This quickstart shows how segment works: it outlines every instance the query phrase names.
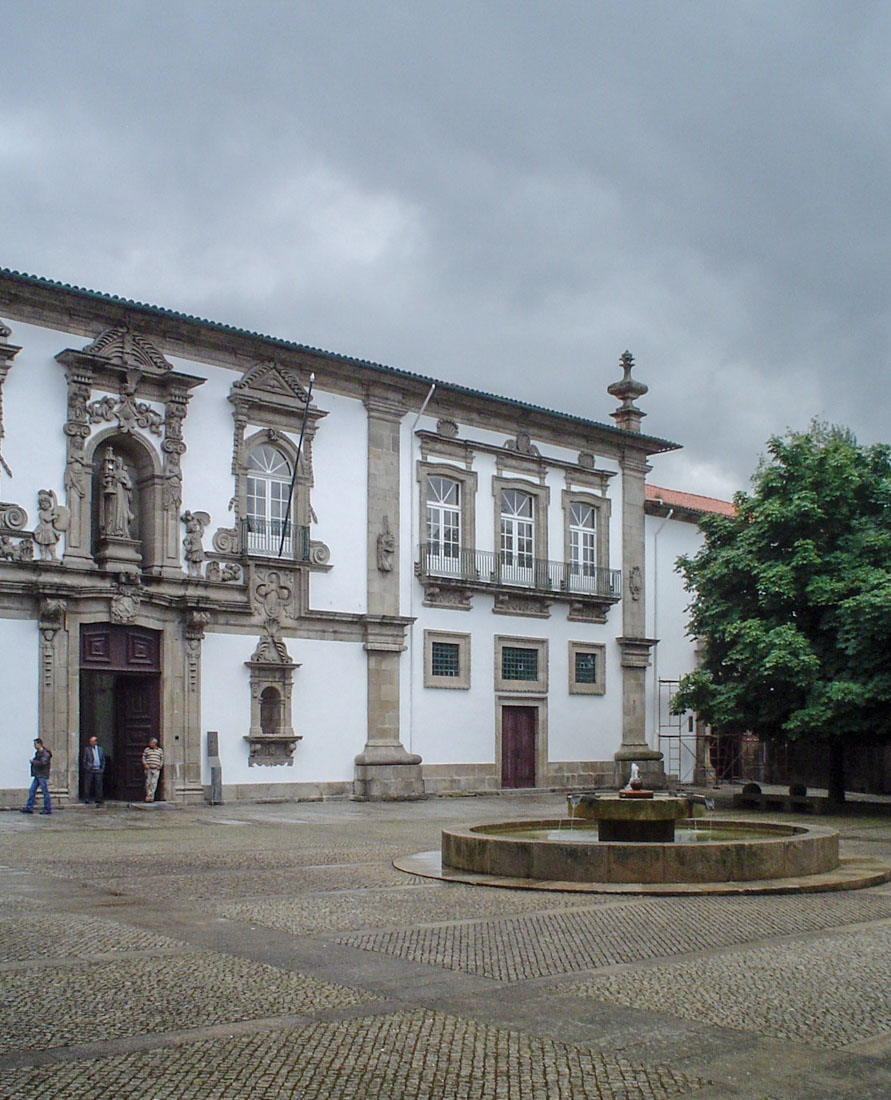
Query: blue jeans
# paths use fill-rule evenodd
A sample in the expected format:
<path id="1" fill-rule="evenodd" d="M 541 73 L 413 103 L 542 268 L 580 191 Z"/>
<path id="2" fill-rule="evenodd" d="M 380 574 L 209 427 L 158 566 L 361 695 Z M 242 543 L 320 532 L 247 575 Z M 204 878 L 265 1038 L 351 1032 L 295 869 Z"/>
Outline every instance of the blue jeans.
<path id="1" fill-rule="evenodd" d="M 43 797 L 44 805 L 44 811 L 50 813 L 52 809 L 47 777 L 34 777 L 32 780 L 25 808 L 26 810 L 33 811 L 35 802 L 36 793 L 39 787 Z"/>

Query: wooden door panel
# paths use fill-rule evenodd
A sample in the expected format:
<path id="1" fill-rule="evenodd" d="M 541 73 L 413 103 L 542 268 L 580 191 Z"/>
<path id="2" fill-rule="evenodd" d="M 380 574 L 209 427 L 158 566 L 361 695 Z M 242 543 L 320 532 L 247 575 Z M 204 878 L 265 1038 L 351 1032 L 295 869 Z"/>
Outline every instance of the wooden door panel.
<path id="1" fill-rule="evenodd" d="M 503 706 L 502 711 L 502 786 L 506 788 L 530 788 L 535 786 L 535 747 L 537 716 L 537 708 L 524 706 Z"/>
<path id="2" fill-rule="evenodd" d="M 117 677 L 115 691 L 116 714 L 115 747 L 115 773 L 117 797 L 128 801 L 141 800 L 144 796 L 144 774 L 141 761 L 143 751 L 151 737 L 159 737 L 159 677 L 141 677 L 121 675 Z"/>

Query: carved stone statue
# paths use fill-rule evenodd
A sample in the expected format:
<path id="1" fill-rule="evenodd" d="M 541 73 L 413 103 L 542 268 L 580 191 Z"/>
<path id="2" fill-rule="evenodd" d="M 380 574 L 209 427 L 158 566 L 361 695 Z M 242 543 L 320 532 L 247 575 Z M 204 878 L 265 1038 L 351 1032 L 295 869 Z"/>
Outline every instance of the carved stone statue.
<path id="1" fill-rule="evenodd" d="M 135 517 L 131 509 L 132 481 L 121 456 L 115 454 L 112 448 L 108 447 L 105 451 L 103 462 L 103 484 L 104 520 L 101 533 L 107 538 L 121 538 L 128 539 L 132 536 L 130 526 Z"/>
<path id="2" fill-rule="evenodd" d="M 206 558 L 202 542 L 204 529 L 210 521 L 210 517 L 208 513 L 202 511 L 193 513 L 188 510 L 182 514 L 181 519 L 185 526 L 186 534 L 183 541 L 184 555 L 189 575 L 193 577 L 200 577 L 202 564 Z"/>
<path id="3" fill-rule="evenodd" d="M 39 548 L 42 561 L 56 561 L 56 546 L 63 532 L 69 528 L 70 512 L 66 507 L 59 505 L 54 490 L 40 490 L 38 494 L 38 521 L 33 534 L 33 539 Z"/>
<path id="4" fill-rule="evenodd" d="M 381 533 L 377 537 L 377 566 L 380 572 L 392 572 L 394 565 L 394 559 L 396 548 L 396 540 L 389 527 L 388 517 L 384 515 Z"/>

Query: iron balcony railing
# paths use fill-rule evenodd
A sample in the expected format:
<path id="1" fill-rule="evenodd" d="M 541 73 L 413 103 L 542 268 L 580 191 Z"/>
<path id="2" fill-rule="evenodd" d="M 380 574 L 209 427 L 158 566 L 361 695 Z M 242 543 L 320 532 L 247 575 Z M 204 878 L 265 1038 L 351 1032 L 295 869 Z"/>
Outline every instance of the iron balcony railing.
<path id="1" fill-rule="evenodd" d="M 421 544 L 419 576 L 423 579 L 443 579 L 472 585 L 493 586 L 516 586 L 543 592 L 574 594 L 594 596 L 617 600 L 621 598 L 622 586 L 621 570 L 532 558 L 524 555 L 499 553 L 470 549 L 457 549 L 444 553 L 441 547 L 430 544 Z"/>
<path id="2" fill-rule="evenodd" d="M 290 560 L 309 561 L 310 541 L 308 526 L 294 525 L 288 522 L 272 520 L 262 520 L 248 517 L 240 521 L 240 548 L 242 553 L 267 557 L 278 557 L 281 546 L 281 556 Z M 284 545 L 282 538 L 284 531 Z"/>

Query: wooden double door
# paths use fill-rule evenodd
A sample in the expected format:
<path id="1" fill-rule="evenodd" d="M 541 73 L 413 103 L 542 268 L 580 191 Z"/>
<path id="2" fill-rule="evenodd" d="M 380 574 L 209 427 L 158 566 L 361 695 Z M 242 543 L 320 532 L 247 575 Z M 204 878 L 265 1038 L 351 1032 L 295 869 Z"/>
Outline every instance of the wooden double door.
<path id="1" fill-rule="evenodd" d="M 501 711 L 501 744 L 502 788 L 531 788 L 536 785 L 535 764 L 538 711 L 536 707 L 503 705 Z"/>
<path id="2" fill-rule="evenodd" d="M 81 753 L 90 736 L 95 735 L 106 755 L 106 767 L 104 779 L 105 796 L 111 800 L 140 801 L 144 798 L 144 775 L 141 754 L 152 736 L 161 741 L 161 708 L 160 633 L 142 628 L 116 626 L 112 624 L 89 624 L 81 627 L 80 709 Z"/>

